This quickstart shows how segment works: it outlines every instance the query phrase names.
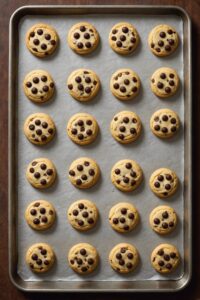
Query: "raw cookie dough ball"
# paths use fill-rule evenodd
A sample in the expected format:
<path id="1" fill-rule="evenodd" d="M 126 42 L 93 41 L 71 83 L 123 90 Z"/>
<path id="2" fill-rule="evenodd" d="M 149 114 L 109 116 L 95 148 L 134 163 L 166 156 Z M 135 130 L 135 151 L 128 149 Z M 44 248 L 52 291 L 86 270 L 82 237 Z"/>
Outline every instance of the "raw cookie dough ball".
<path id="1" fill-rule="evenodd" d="M 158 197 L 162 198 L 166 198 L 171 196 L 177 191 L 178 185 L 178 178 L 175 172 L 167 168 L 161 168 L 154 171 L 151 176 L 149 182 L 150 187 L 153 193 L 155 193 Z"/>
<path id="2" fill-rule="evenodd" d="M 137 210 L 132 204 L 124 202 L 122 202 L 117 204 L 112 207 L 109 213 L 109 221 L 112 228 L 118 232 L 123 233 L 131 231 L 136 227 L 139 221 L 139 214 Z"/>
<path id="3" fill-rule="evenodd" d="M 72 184 L 76 187 L 82 189 L 86 189 L 91 187 L 95 185 L 97 182 L 100 176 L 100 170 L 98 165 L 93 159 L 86 157 L 82 157 L 73 161 L 69 168 L 69 178 Z"/>
<path id="4" fill-rule="evenodd" d="M 116 271 L 123 274 L 132 272 L 135 269 L 139 262 L 139 255 L 137 249 L 133 245 L 126 243 L 119 243 L 121 244 L 117 244 L 110 252 L 109 257 L 109 261 L 112 268 Z"/>
<path id="5" fill-rule="evenodd" d="M 100 86 L 100 81 L 97 75 L 94 71 L 87 69 L 78 69 L 74 71 L 73 71 L 68 78 L 67 83 L 68 90 L 71 96 L 75 99 L 81 102 L 84 102 L 92 100 L 97 94 L 99 92 Z"/>
<path id="6" fill-rule="evenodd" d="M 91 53 L 92 52 L 96 49 L 98 45 L 100 40 L 99 35 L 96 29 L 92 24 L 85 22 L 81 22 L 72 26 L 68 34 L 67 40 L 70 47 L 73 50 L 78 54 L 82 55 Z"/>
<path id="7" fill-rule="evenodd" d="M 45 243 L 36 243 L 38 244 L 34 244 L 27 250 L 26 257 L 26 262 L 29 267 L 30 267 L 31 271 L 38 273 L 43 273 L 49 271 L 50 269 L 53 265 L 55 261 L 55 255 L 53 250 L 50 245 L 49 245 Z"/>
<path id="8" fill-rule="evenodd" d="M 113 117 L 113 118 L 110 125 L 110 130 L 113 137 L 119 142 L 123 144 L 128 144 L 136 140 L 140 135 L 142 127 L 141 121 L 138 115 L 135 113 L 131 111 L 122 111 L 118 113 Z"/>
<path id="9" fill-rule="evenodd" d="M 176 228 L 177 222 L 177 215 L 174 209 L 170 207 L 165 205 L 162 206 L 158 206 L 152 210 L 152 211 L 149 218 L 150 225 L 153 230 L 159 234 L 164 235 L 170 233 Z"/>
<path id="10" fill-rule="evenodd" d="M 151 78 L 151 89 L 154 94 L 159 97 L 164 98 L 170 97 L 176 93 L 178 89 L 179 85 L 179 77 L 177 73 L 174 69 L 165 67 L 164 67 L 157 69 L 153 74 Z"/>
<path id="11" fill-rule="evenodd" d="M 180 120 L 178 116 L 175 111 L 165 108 L 166 109 L 161 109 L 155 112 L 152 116 L 150 120 L 150 127 L 152 131 L 157 137 L 162 138 L 169 138 L 175 135 L 178 130 L 179 130 L 180 124 Z"/>
<path id="12" fill-rule="evenodd" d="M 23 83 L 23 87 L 25 95 L 32 101 L 39 104 L 49 101 L 52 97 L 54 93 L 55 87 L 54 82 L 50 74 L 47 72 L 43 70 L 34 70 L 32 71 L 26 75 Z"/>
<path id="13" fill-rule="evenodd" d="M 26 45 L 29 51 L 36 56 L 42 58 L 47 56 L 53 53 L 55 50 L 58 44 L 58 39 L 59 41 L 58 35 L 55 29 L 52 27 L 46 24 L 38 23 L 40 24 L 36 24 L 29 29 L 26 35 Z"/>
<path id="14" fill-rule="evenodd" d="M 158 272 L 162 274 L 170 273 L 176 269 L 180 262 L 180 255 L 176 247 L 170 244 L 160 244 L 154 249 L 151 255 L 151 263 L 153 268 Z"/>
<path id="15" fill-rule="evenodd" d="M 124 101 L 133 99 L 134 98 L 138 95 L 140 88 L 140 79 L 136 72 L 130 69 L 118 69 L 112 76 L 110 82 L 110 88 L 113 95 L 120 100 Z"/>
<path id="16" fill-rule="evenodd" d="M 45 230 L 51 227 L 53 224 L 55 220 L 56 214 L 55 210 L 52 204 L 49 202 L 45 200 L 36 200 L 29 204 L 25 212 L 25 218 L 27 222 L 27 223 L 32 229 L 39 230 Z"/>
<path id="17" fill-rule="evenodd" d="M 137 47 L 139 43 L 139 37 L 138 33 L 136 29 L 132 24 L 124 22 L 120 22 L 122 23 L 115 24 L 112 28 L 109 35 L 109 42 L 110 46 L 113 50 L 119 54 L 126 55 L 132 53 Z"/>
<path id="18" fill-rule="evenodd" d="M 67 133 L 71 140 L 77 144 L 82 145 L 86 145 L 91 143 L 96 139 L 99 129 L 99 128 L 98 124 L 96 120 L 92 115 L 85 113 L 77 113 L 71 117 L 67 125 Z"/>
<path id="19" fill-rule="evenodd" d="M 117 162 L 113 167 L 111 171 L 111 180 L 114 185 L 120 190 L 124 192 L 129 192 L 134 190 L 139 186 L 142 181 L 143 177 L 143 173 L 141 168 L 136 162 L 136 161 L 128 159 L 124 159 Z"/>
<path id="20" fill-rule="evenodd" d="M 93 202 L 90 201 L 85 199 L 81 199 L 71 204 L 68 210 L 67 215 L 68 220 L 72 226 L 76 229 L 80 231 L 87 231 L 93 228 L 95 225 L 98 219 L 98 210 L 96 206 Z"/>
<path id="21" fill-rule="evenodd" d="M 52 186 L 56 178 L 56 169 L 53 163 L 49 159 L 45 158 L 36 158 L 28 165 L 26 173 L 26 177 L 29 183 L 34 187 L 38 189 L 44 189 L 49 187 Z"/>
<path id="22" fill-rule="evenodd" d="M 28 140 L 32 143 L 38 145 L 43 145 L 49 143 L 53 138 L 55 134 L 56 128 L 54 123 L 52 119 L 49 115 L 42 113 L 35 113 L 30 115 L 29 115 L 25 121 L 24 126 L 24 133 Z"/>
<path id="23" fill-rule="evenodd" d="M 179 42 L 179 38 L 177 33 L 175 29 L 168 25 L 162 24 L 153 28 L 149 35 L 148 39 L 148 43 L 151 50 L 154 55 L 162 57 L 167 56 L 171 54 L 175 51 L 178 46 Z"/>
<path id="24" fill-rule="evenodd" d="M 73 246 L 70 250 L 68 254 L 68 258 L 69 266 L 76 272 L 82 275 L 92 273 L 96 268 L 98 264 L 99 260 L 99 256 L 97 250 L 91 245 L 87 243 L 81 243 Z"/>

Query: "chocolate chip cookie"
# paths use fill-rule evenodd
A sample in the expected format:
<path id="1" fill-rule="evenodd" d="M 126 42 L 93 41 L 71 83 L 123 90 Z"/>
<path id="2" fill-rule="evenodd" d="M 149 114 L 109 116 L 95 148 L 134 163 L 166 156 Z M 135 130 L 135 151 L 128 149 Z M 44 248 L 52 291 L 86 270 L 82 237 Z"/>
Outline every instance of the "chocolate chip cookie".
<path id="1" fill-rule="evenodd" d="M 119 243 L 121 244 L 117 244 L 110 252 L 109 257 L 109 261 L 112 268 L 116 271 L 123 274 L 131 272 L 136 268 L 139 262 L 139 255 L 137 249 L 133 245 L 126 243 Z"/>
<path id="2" fill-rule="evenodd" d="M 34 70 L 32 71 L 26 75 L 23 83 L 23 87 L 25 95 L 32 101 L 39 104 L 49 101 L 52 97 L 54 93 L 55 87 L 54 82 L 50 74 L 47 72 L 43 70 Z"/>
<path id="3" fill-rule="evenodd" d="M 128 232 L 134 229 L 138 223 L 139 221 L 139 214 L 137 210 L 132 204 L 124 202 L 122 202 L 117 204 L 112 207 L 109 213 L 109 220 L 110 224 L 114 230 L 121 233 Z"/>
<path id="4" fill-rule="evenodd" d="M 78 69 L 74 71 L 73 71 L 68 78 L 67 83 L 68 90 L 71 96 L 75 99 L 81 102 L 84 102 L 89 101 L 94 98 L 97 94 L 100 88 L 100 81 L 97 75 L 94 71 L 87 69 Z"/>
<path id="5" fill-rule="evenodd" d="M 115 24 L 112 28 L 109 35 L 109 42 L 110 46 L 113 50 L 119 54 L 126 55 L 132 53 L 137 47 L 139 43 L 139 35 L 136 29 L 132 24 L 124 22 L 120 22 L 122 23 Z"/>
<path id="6" fill-rule="evenodd" d="M 160 57 L 167 56 L 171 54 L 175 51 L 178 46 L 179 42 L 179 39 L 177 31 L 172 27 L 168 25 L 164 24 L 162 24 L 153 28 L 149 35 L 148 39 L 148 43 L 151 50 L 153 54 Z"/>
<path id="7" fill-rule="evenodd" d="M 137 73 L 130 69 L 118 69 L 112 76 L 110 82 L 110 88 L 113 95 L 120 100 L 124 101 L 133 99 L 134 98 L 138 95 L 140 88 L 140 81 L 139 77 Z"/>
<path id="8" fill-rule="evenodd" d="M 69 178 L 72 184 L 76 187 L 82 189 L 86 189 L 91 187 L 95 185 L 97 182 L 100 176 L 100 171 L 99 167 L 96 162 L 92 159 L 87 157 L 82 157 L 73 161 L 69 168 Z"/>
<path id="9" fill-rule="evenodd" d="M 37 244 L 33 244 L 27 251 L 26 256 L 26 262 L 29 267 L 30 267 L 31 271 L 38 273 L 43 273 L 49 271 L 49 270 L 53 265 L 55 261 L 55 255 L 53 250 L 50 245 L 49 245 L 45 243 L 35 243 Z"/>
<path id="10" fill-rule="evenodd" d="M 86 145 L 91 143 L 96 139 L 99 129 L 99 128 L 98 124 L 95 118 L 91 115 L 87 113 L 77 113 L 71 117 L 67 125 L 67 133 L 71 140 L 77 144 L 82 145 Z"/>
<path id="11" fill-rule="evenodd" d="M 53 224 L 55 220 L 56 215 L 55 210 L 52 204 L 49 202 L 45 200 L 36 200 L 29 204 L 25 212 L 25 218 L 26 220 L 28 225 L 33 229 L 41 231 L 41 230 L 45 230 L 51 227 Z"/>
<path id="12" fill-rule="evenodd" d="M 129 111 L 122 111 L 118 113 L 113 117 L 113 118 L 110 125 L 110 130 L 113 137 L 119 142 L 123 144 L 128 144 L 136 140 L 140 135 L 142 127 L 142 125 L 141 121 L 139 117 L 135 112 Z"/>
<path id="13" fill-rule="evenodd" d="M 38 23 L 40 24 L 36 24 L 29 29 L 26 35 L 26 45 L 29 51 L 36 56 L 42 58 L 47 56 L 53 53 L 55 50 L 58 44 L 58 39 L 59 41 L 58 35 L 56 31 L 52 26 L 46 24 Z"/>
<path id="14" fill-rule="evenodd" d="M 81 199 L 71 204 L 68 210 L 67 215 L 69 221 L 72 226 L 76 229 L 80 231 L 87 231 L 94 227 L 98 219 L 98 210 L 95 204 L 89 200 Z"/>
<path id="15" fill-rule="evenodd" d="M 176 247 L 170 244 L 160 244 L 154 249 L 151 255 L 151 263 L 153 268 L 158 272 L 162 274 L 170 273 L 171 272 L 176 269 L 180 262 L 180 255 Z"/>
<path id="16" fill-rule="evenodd" d="M 92 273 L 96 268 L 98 264 L 99 260 L 99 256 L 97 250 L 91 245 L 87 243 L 81 243 L 73 246 L 70 250 L 68 254 L 68 258 L 69 266 L 76 272 L 82 275 Z"/>
<path id="17" fill-rule="evenodd" d="M 151 78 L 151 89 L 153 93 L 157 96 L 162 98 L 166 98 L 171 96 L 175 94 L 177 92 L 179 85 L 179 77 L 177 73 L 174 69 L 165 67 L 163 67 L 158 69 L 153 73 L 153 74 Z"/>
<path id="18" fill-rule="evenodd" d="M 56 169 L 53 163 L 49 159 L 45 158 L 36 158 L 28 165 L 26 173 L 26 177 L 29 183 L 34 187 L 38 189 L 44 189 L 50 187 L 54 182 L 56 178 Z"/>
<path id="19" fill-rule="evenodd" d="M 69 31 L 67 39 L 70 47 L 73 50 L 78 54 L 85 55 L 83 54 L 88 54 L 92 52 L 96 49 L 98 45 L 100 40 L 99 35 L 95 27 L 91 24 L 87 22 L 81 22 L 74 25 L 73 25 Z"/>
<path id="20" fill-rule="evenodd" d="M 151 176 L 149 182 L 150 187 L 153 193 L 155 193 L 158 197 L 162 198 L 166 198 L 172 196 L 176 191 L 178 187 L 178 178 L 175 172 L 167 168 L 161 168 L 154 171 Z"/>
<path id="21" fill-rule="evenodd" d="M 177 224 L 177 215 L 174 209 L 168 206 L 159 206 L 155 208 L 154 208 L 151 213 L 149 219 L 150 225 L 153 230 L 159 234 L 163 234 L 161 235 L 167 234 L 173 231 L 175 228 Z"/>
<path id="22" fill-rule="evenodd" d="M 152 131 L 157 137 L 162 138 L 169 138 L 175 135 L 176 133 L 179 129 L 180 125 L 180 121 L 178 116 L 176 112 L 172 110 L 165 108 L 166 109 L 161 109 L 155 112 L 152 116 L 150 120 L 150 127 Z"/>
<path id="23" fill-rule="evenodd" d="M 130 192 L 134 190 L 139 186 L 141 182 L 143 177 L 143 173 L 141 168 L 136 162 L 136 161 L 128 159 L 124 159 L 117 162 L 113 167 L 111 171 L 111 180 L 114 185 L 120 190 L 124 192 Z"/>
<path id="24" fill-rule="evenodd" d="M 28 140 L 32 143 L 38 145 L 42 145 L 46 144 L 52 140 L 54 136 L 56 129 L 55 125 L 52 119 L 49 115 L 42 113 L 36 113 L 29 115 L 24 124 L 24 133 Z"/>

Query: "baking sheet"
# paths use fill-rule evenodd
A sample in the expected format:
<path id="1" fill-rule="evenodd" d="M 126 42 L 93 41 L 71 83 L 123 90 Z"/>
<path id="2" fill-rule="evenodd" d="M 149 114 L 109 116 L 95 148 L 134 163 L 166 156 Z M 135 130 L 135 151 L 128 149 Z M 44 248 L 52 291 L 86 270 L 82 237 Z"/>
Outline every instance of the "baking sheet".
<path id="1" fill-rule="evenodd" d="M 158 24 L 165 23 L 174 26 L 178 32 L 182 43 L 183 39 L 183 23 L 180 17 L 173 15 L 158 16 L 104 15 L 90 15 L 44 16 L 25 16 L 20 23 L 19 28 L 18 102 L 18 222 L 18 274 L 24 281 L 123 281 L 177 279 L 181 278 L 183 274 L 183 262 L 175 272 L 167 276 L 161 276 L 154 271 L 150 264 L 150 255 L 152 251 L 159 243 L 168 242 L 177 246 L 183 258 L 183 224 L 184 212 L 183 208 L 184 152 L 184 137 L 183 133 L 184 115 L 184 103 L 183 86 L 176 95 L 168 99 L 160 100 L 150 90 L 149 79 L 154 70 L 162 66 L 168 66 L 177 69 L 183 85 L 183 49 L 181 44 L 174 54 L 165 58 L 155 57 L 150 51 L 147 44 L 147 39 L 149 31 Z M 35 57 L 27 50 L 24 41 L 26 31 L 34 24 L 41 22 L 47 23 L 55 27 L 60 37 L 60 45 L 54 56 L 42 60 Z M 95 99 L 89 103 L 79 103 L 68 94 L 66 86 L 66 79 L 72 71 L 79 68 L 91 68 L 99 75 L 102 85 L 101 91 Z M 25 74 L 34 69 L 43 69 L 49 71 L 55 81 L 56 89 L 54 100 L 41 106 L 35 104 L 28 100 L 23 93 L 22 84 Z M 73 24 L 84 20 L 93 23 L 99 32 L 101 39 L 100 47 L 92 54 L 84 57 L 75 54 L 68 46 L 66 42 L 66 36 L 69 29 Z M 22 130 L 24 121 L 28 115 L 35 112 L 44 112 L 50 114 L 55 122 L 57 129 L 57 135 L 51 143 L 43 147 L 34 146 L 26 140 Z M 109 125 L 113 115 L 122 110 L 134 110 L 140 117 L 143 124 L 143 131 L 141 136 L 135 143 L 128 145 L 121 145 L 112 138 L 109 129 Z M 125 158 L 134 159 L 140 164 L 144 172 L 144 181 L 138 189 L 131 193 L 122 193 L 113 186 L 110 180 L 110 170 L 115 162 Z M 66 124 L 70 117 L 77 112 L 89 112 L 99 121 L 100 133 L 95 143 L 87 146 L 81 147 L 71 142 L 66 133 Z M 80 156 L 87 156 L 95 159 L 99 164 L 102 174 L 100 181 L 95 187 L 87 190 L 79 190 L 72 186 L 67 177 L 68 168 L 72 161 Z M 128 57 L 119 56 L 110 49 L 108 42 L 108 35 L 111 28 L 114 24 L 121 21 L 128 21 L 135 25 L 141 37 L 141 42 L 135 53 Z M 100 255 L 100 266 L 93 274 L 82 277 L 74 273 L 68 266 L 66 259 L 67 253 L 71 246 L 80 242 L 88 242 L 96 247 Z M 81 233 L 74 230 L 68 222 L 66 216 L 66 211 L 70 204 L 76 200 L 84 198 L 94 201 L 100 211 L 100 219 L 95 229 L 86 233 Z M 130 67 L 140 75 L 142 85 L 141 92 L 135 100 L 128 102 L 121 102 L 114 98 L 109 89 L 110 77 L 116 69 Z M 44 232 L 36 232 L 29 228 L 24 218 L 24 212 L 28 204 L 35 199 L 45 199 L 53 203 L 57 212 L 57 221 L 53 228 Z M 52 188 L 42 191 L 37 190 L 30 186 L 25 177 L 25 171 L 28 164 L 31 160 L 38 157 L 47 157 L 55 163 L 58 174 L 58 179 Z M 121 242 L 133 243 L 137 247 L 142 261 L 136 271 L 128 275 L 121 275 L 114 272 L 110 267 L 108 261 L 108 254 L 112 247 Z M 138 227 L 132 232 L 122 235 L 112 230 L 108 221 L 108 212 L 113 205 L 122 201 L 126 201 L 134 204 L 140 213 L 141 221 Z M 37 275 L 32 273 L 27 267 L 24 259 L 27 248 L 32 244 L 37 242 L 46 242 L 52 245 L 57 257 L 56 266 L 47 274 Z M 151 132 L 149 126 L 149 121 L 153 112 L 164 107 L 171 108 L 179 114 L 182 124 L 180 131 L 174 139 L 164 141 L 155 137 Z M 148 182 L 151 172 L 160 167 L 169 167 L 176 171 L 181 183 L 178 192 L 171 198 L 164 200 L 157 198 L 149 189 Z M 179 217 L 179 224 L 172 234 L 162 237 L 153 232 L 149 225 L 149 214 L 154 207 L 164 204 L 170 205 L 175 209 Z"/>

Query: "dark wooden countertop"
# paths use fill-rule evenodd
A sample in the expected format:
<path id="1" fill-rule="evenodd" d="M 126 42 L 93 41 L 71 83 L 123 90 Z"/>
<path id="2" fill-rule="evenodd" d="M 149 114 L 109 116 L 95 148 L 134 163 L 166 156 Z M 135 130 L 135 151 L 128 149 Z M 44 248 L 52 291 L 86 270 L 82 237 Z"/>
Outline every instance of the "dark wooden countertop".
<path id="1" fill-rule="evenodd" d="M 190 300 L 200 300 L 200 196 L 198 190 L 200 186 L 200 176 L 198 172 L 200 169 L 200 134 L 199 130 L 200 126 L 200 55 L 200 0 L 145 0 L 112 0 L 108 1 L 100 0 L 82 0 L 65 1 L 59 0 L 55 1 L 51 0 L 32 1 L 18 0 L 0 0 L 0 70 L 1 74 L 0 87 L 0 155 L 1 159 L 0 168 L 0 257 L 0 300 L 39 299 L 62 299 L 71 298 L 72 294 L 39 294 L 23 293 L 15 288 L 10 281 L 8 274 L 8 233 L 7 235 L 8 227 L 7 209 L 8 207 L 8 194 L 7 190 L 8 184 L 8 149 L 7 151 L 8 133 L 8 86 L 8 35 L 9 19 L 12 13 L 19 7 L 24 5 L 39 4 L 119 4 L 158 4 L 168 5 L 170 4 L 182 6 L 189 14 L 192 20 L 193 42 L 193 51 L 192 55 L 193 63 L 193 108 L 194 106 L 193 123 L 194 129 L 193 136 L 194 178 L 193 187 L 194 185 L 193 204 L 193 242 L 193 277 L 191 283 L 182 291 L 178 293 L 158 294 L 105 294 L 91 294 L 73 295 L 73 299 L 87 299 L 90 297 L 96 300 L 103 299 L 105 300 L 114 298 L 116 300 L 127 299 L 151 299 Z"/>

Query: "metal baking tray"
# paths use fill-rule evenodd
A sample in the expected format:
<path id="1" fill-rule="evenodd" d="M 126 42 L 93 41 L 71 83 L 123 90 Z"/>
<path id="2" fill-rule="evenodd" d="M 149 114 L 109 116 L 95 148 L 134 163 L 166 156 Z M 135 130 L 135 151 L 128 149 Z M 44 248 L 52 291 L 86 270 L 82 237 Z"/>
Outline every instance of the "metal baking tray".
<path id="1" fill-rule="evenodd" d="M 9 83 L 9 271 L 11 280 L 15 286 L 25 291 L 74 292 L 113 292 L 176 291 L 184 288 L 191 278 L 192 256 L 192 230 L 191 226 L 192 200 L 192 115 L 191 69 L 191 24 L 188 15 L 182 8 L 174 6 L 128 6 L 28 6 L 19 8 L 12 16 L 10 22 Z M 53 25 L 57 30 L 60 37 L 59 49 L 53 56 L 42 60 L 35 57 L 26 49 L 24 41 L 25 32 L 31 25 L 41 21 Z M 71 99 L 66 90 L 66 79 L 73 69 L 87 67 L 95 70 L 100 77 L 103 86 L 97 98 L 91 103 L 83 104 Z M 57 90 L 55 100 L 40 107 L 27 100 L 23 93 L 22 82 L 25 74 L 35 68 L 47 69 L 54 78 Z M 138 190 L 128 195 L 117 190 L 112 186 L 109 177 L 111 167 L 117 160 L 130 157 L 136 160 L 142 166 L 145 176 L 144 184 Z M 113 140 L 109 132 L 109 123 L 114 113 L 124 109 L 133 110 L 141 117 L 143 125 L 143 134 L 137 142 L 131 145 L 122 146 Z M 23 123 L 27 115 L 36 111 L 47 112 L 52 116 L 57 126 L 57 136 L 53 142 L 43 148 L 34 146 L 25 139 L 22 129 Z M 76 146 L 67 138 L 65 130 L 66 123 L 70 116 L 78 111 L 87 111 L 96 117 L 101 129 L 99 137 L 94 144 L 83 147 Z M 102 173 L 100 183 L 95 187 L 87 191 L 79 191 L 70 184 L 66 177 L 67 168 L 73 159 L 86 155 L 96 159 L 99 163 Z M 66 42 L 66 35 L 71 25 L 82 20 L 86 20 L 94 24 L 101 36 L 101 45 L 94 53 L 85 57 L 81 57 L 72 52 Z M 84 241 L 92 243 L 98 249 L 101 259 L 100 267 L 95 273 L 83 278 L 74 273 L 66 264 L 66 253 L 73 244 Z M 93 200 L 99 208 L 101 218 L 98 226 L 89 233 L 78 233 L 66 222 L 66 209 L 74 201 L 83 197 Z M 136 100 L 128 103 L 117 101 L 109 92 L 109 80 L 112 73 L 120 67 L 131 67 L 139 74 L 142 84 L 142 91 Z M 137 51 L 129 57 L 122 57 L 113 52 L 108 45 L 108 34 L 112 25 L 122 20 L 133 23 L 139 32 L 141 39 L 141 43 Z M 56 185 L 47 191 L 38 191 L 29 186 L 24 176 L 27 163 L 38 156 L 45 156 L 53 160 L 57 168 L 59 176 Z M 147 37 L 152 27 L 164 22 L 176 27 L 179 33 L 181 42 L 180 46 L 174 54 L 165 58 L 157 58 L 148 50 Z M 41 198 L 52 201 L 55 206 L 58 218 L 54 228 L 44 233 L 35 232 L 28 227 L 24 219 L 24 211 L 29 202 Z M 109 226 L 107 213 L 111 206 L 120 201 L 134 202 L 140 213 L 141 223 L 137 230 L 127 235 L 116 234 Z M 129 242 L 135 244 L 139 251 L 141 258 L 140 267 L 132 274 L 124 276 L 115 273 L 110 267 L 107 259 L 110 249 L 119 242 Z M 182 127 L 178 136 L 169 141 L 163 141 L 154 137 L 149 128 L 149 118 L 156 109 L 167 107 L 177 110 L 182 122 Z M 40 276 L 34 274 L 26 267 L 24 256 L 27 246 L 40 241 L 51 243 L 56 253 L 57 261 L 55 268 L 47 274 Z M 169 200 L 159 200 L 149 190 L 148 179 L 152 171 L 167 164 L 177 172 L 181 182 L 181 186 L 177 194 Z M 181 87 L 178 93 L 170 99 L 164 100 L 157 99 L 150 90 L 149 79 L 154 70 L 161 66 L 170 66 L 176 68 L 181 79 Z M 153 248 L 162 242 L 170 242 L 178 246 L 182 257 L 182 264 L 173 274 L 162 276 L 156 273 L 150 266 L 150 254 Z M 149 228 L 148 217 L 151 210 L 162 203 L 168 204 L 175 208 L 179 217 L 179 225 L 173 234 L 165 237 L 158 236 Z"/>

